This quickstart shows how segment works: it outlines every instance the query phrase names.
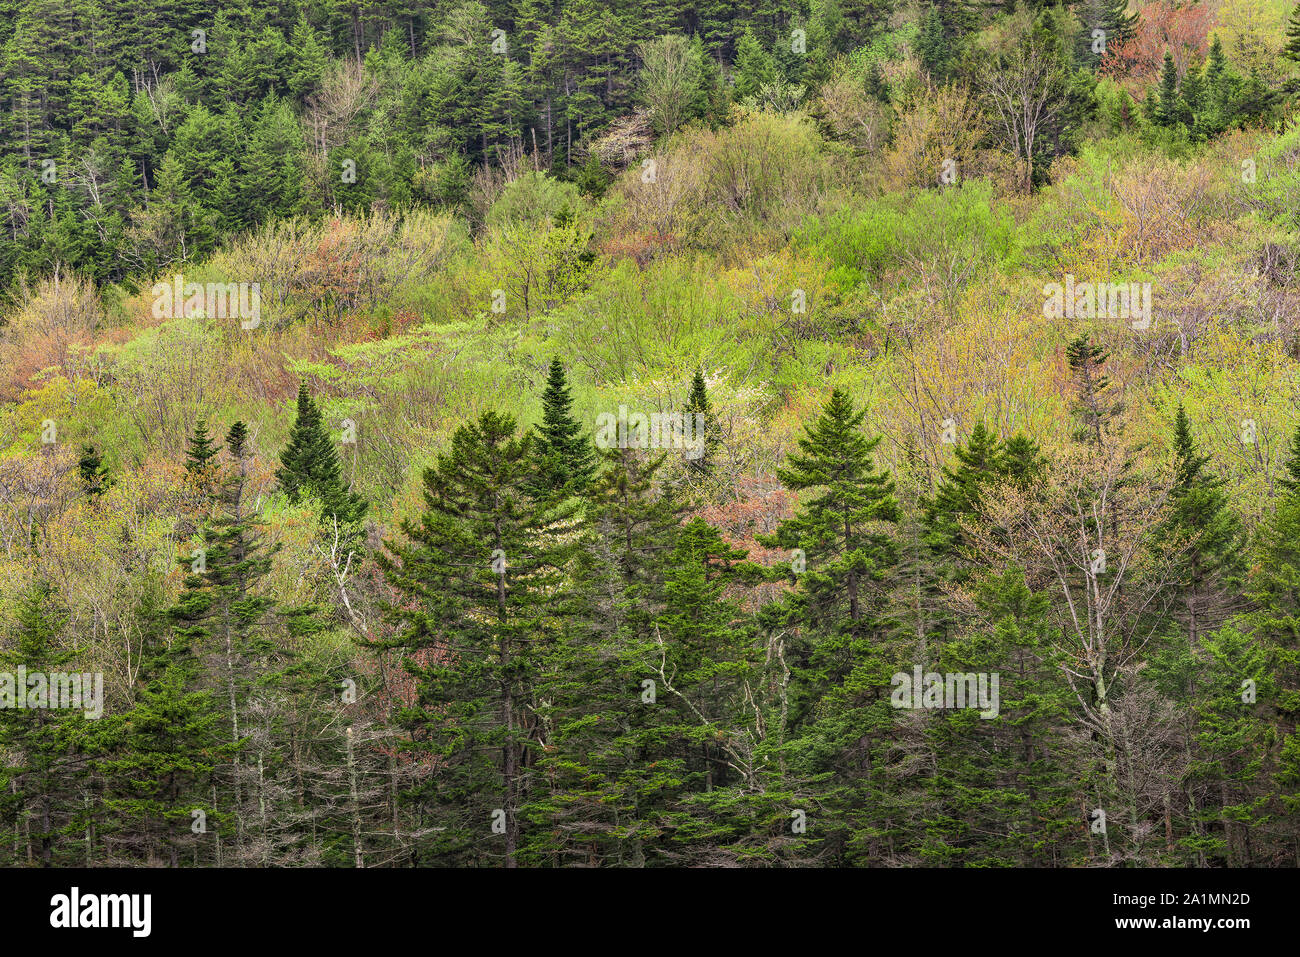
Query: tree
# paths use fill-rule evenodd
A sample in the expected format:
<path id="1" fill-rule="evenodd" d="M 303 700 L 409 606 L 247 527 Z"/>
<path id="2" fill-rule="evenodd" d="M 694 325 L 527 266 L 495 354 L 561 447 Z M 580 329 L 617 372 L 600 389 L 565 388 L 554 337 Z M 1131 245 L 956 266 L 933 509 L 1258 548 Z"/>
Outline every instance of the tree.
<path id="1" fill-rule="evenodd" d="M 1238 575 L 1244 570 L 1240 560 L 1242 542 L 1239 519 L 1231 509 L 1223 481 L 1205 470 L 1210 458 L 1200 453 L 1192 436 L 1190 422 L 1180 402 L 1175 416 L 1173 438 L 1173 473 L 1170 491 L 1170 511 L 1165 521 L 1156 531 L 1157 539 L 1178 556 L 1181 567 L 1180 585 L 1182 610 L 1177 617 L 1187 630 L 1189 645 L 1194 649 L 1199 646 L 1202 635 L 1220 625 L 1231 614 Z"/>
<path id="2" fill-rule="evenodd" d="M 1071 340 L 1066 347 L 1066 358 L 1075 390 L 1075 396 L 1071 410 L 1078 424 L 1075 434 L 1075 440 L 1089 442 L 1100 448 L 1103 441 L 1103 434 L 1112 420 L 1122 409 L 1122 404 L 1110 397 L 1111 384 L 1109 378 L 1103 371 L 1108 357 L 1107 351 L 1101 345 L 1091 342 L 1086 333 Z"/>
<path id="3" fill-rule="evenodd" d="M 1189 121 L 1190 117 L 1185 114 L 1185 103 L 1179 92 L 1177 72 L 1172 55 L 1166 51 L 1163 63 L 1159 88 L 1156 94 L 1155 121 L 1162 126 L 1173 127 L 1179 123 Z"/>
<path id="4" fill-rule="evenodd" d="M 638 77 L 639 97 L 650 113 L 651 123 L 659 135 L 671 135 L 693 114 L 696 101 L 700 94 L 702 67 L 699 48 L 684 36 L 674 34 L 661 37 L 641 44 L 637 51 L 643 63 Z"/>
<path id="5" fill-rule="evenodd" d="M 776 64 L 771 54 L 765 50 L 753 33 L 747 30 L 737 43 L 734 64 L 734 98 L 740 100 L 755 96 L 764 85 L 772 83 L 777 77 Z"/>
<path id="6" fill-rule="evenodd" d="M 806 716 L 822 693 L 846 675 L 857 656 L 879 639 L 883 625 L 879 617 L 885 601 L 890 571 L 896 557 L 896 545 L 885 529 L 901 518 L 892 480 L 886 471 L 874 469 L 872 453 L 881 439 L 869 438 L 860 431 L 866 412 L 855 409 L 847 394 L 836 388 L 817 421 L 805 427 L 805 435 L 776 475 L 787 488 L 795 491 L 816 490 L 793 517 L 782 522 L 773 534 L 757 537 L 762 545 L 792 550 L 792 563 L 799 570 L 798 587 L 788 602 L 789 619 L 804 631 L 803 643 L 793 658 L 796 687 L 792 694 L 792 722 Z"/>
<path id="7" fill-rule="evenodd" d="M 78 468 L 85 491 L 88 497 L 94 499 L 102 495 L 109 485 L 108 471 L 94 445 L 88 444 L 83 446 L 81 456 L 78 462 Z"/>
<path id="8" fill-rule="evenodd" d="M 176 602 L 166 613 L 174 638 L 158 658 L 160 669 L 173 672 L 168 681 L 184 681 L 187 687 L 202 687 L 208 680 L 221 691 L 226 708 L 223 724 L 228 731 L 232 762 L 230 784 L 236 829 L 236 855 L 242 857 L 246 850 L 245 822 L 251 817 L 244 805 L 245 796 L 257 793 L 260 808 L 266 808 L 262 754 L 257 754 L 259 771 L 255 779 L 238 756 L 250 733 L 250 711 L 264 719 L 269 711 L 265 684 L 285 658 L 275 637 L 279 632 L 298 637 L 319 629 L 310 606 L 278 610 L 264 583 L 278 547 L 265 546 L 261 523 L 246 503 L 247 473 L 243 458 L 246 429 L 239 421 L 228 431 L 225 443 L 235 460 L 235 468 L 226 468 L 219 482 L 218 509 L 202 528 L 202 544 L 192 561 L 181 559 L 190 569 Z M 170 697 L 177 691 L 165 682 L 159 686 L 160 693 Z M 265 840 L 267 814 L 259 815 Z M 183 697 L 167 705 L 180 707 Z"/>
<path id="9" fill-rule="evenodd" d="M 1035 175 L 1035 157 L 1040 146 L 1039 138 L 1067 107 L 1069 101 L 1066 71 L 1062 65 L 1059 41 L 1042 28 L 1036 26 L 1026 32 L 1009 53 L 986 58 L 978 71 L 976 82 L 1001 130 L 1004 148 L 1019 160 L 1023 169 L 1022 184 L 1027 192 L 1032 186 Z"/>
<path id="10" fill-rule="evenodd" d="M 557 355 L 549 367 L 547 385 L 543 395 L 543 419 L 535 428 L 535 447 L 538 465 L 538 473 L 533 486 L 544 494 L 566 491 L 575 494 L 583 492 L 590 484 L 596 472 L 596 455 L 591 442 L 572 413 L 573 400 L 562 363 Z"/>
<path id="11" fill-rule="evenodd" d="M 211 463 L 218 453 L 217 447 L 213 445 L 208 430 L 206 420 L 200 416 L 195 425 L 194 430 L 189 439 L 189 445 L 184 465 L 186 471 L 189 475 L 201 478 L 208 470 Z"/>
<path id="12" fill-rule="evenodd" d="M 297 415 L 275 476 L 281 487 L 294 504 L 307 496 L 320 499 L 322 521 L 331 524 L 336 522 L 349 541 L 355 541 L 361 534 L 360 526 L 369 505 L 343 482 L 338 455 L 320 412 L 305 385 L 301 382 L 297 400 Z"/>
<path id="13" fill-rule="evenodd" d="M 602 470 L 589 490 L 580 541 L 571 568 L 572 592 L 539 696 L 548 703 L 539 717 L 552 731 L 548 747 L 538 754 L 538 775 L 550 784 L 532 797 L 527 813 L 537 832 L 528 842 L 530 860 L 557 866 L 569 860 L 635 866 L 664 857 L 662 817 L 685 785 L 685 767 L 677 750 L 665 746 L 672 713 L 645 702 L 646 681 L 658 682 L 659 649 L 654 625 L 667 604 L 666 577 L 679 533 L 683 509 L 657 478 L 667 455 L 633 448 L 611 448 L 600 452 Z M 655 762 L 655 774 L 647 775 L 648 763 Z"/>
<path id="14" fill-rule="evenodd" d="M 708 396 L 706 384 L 701 370 L 697 369 L 693 376 L 691 388 L 683 413 L 692 417 L 689 427 L 696 441 L 701 443 L 700 453 L 686 459 L 688 471 L 697 476 L 706 476 L 712 474 L 716 461 L 717 450 L 720 443 L 720 431 L 716 417 L 712 410 Z"/>
<path id="15" fill-rule="evenodd" d="M 1287 26 L 1286 41 L 1282 51 L 1284 57 L 1300 64 L 1300 7 L 1296 7 L 1292 12 Z"/>
<path id="16" fill-rule="evenodd" d="M 430 850 L 440 861 L 500 861 L 507 867 L 517 867 L 521 843 L 520 809 L 530 797 L 531 770 L 545 729 L 538 721 L 537 684 L 554 639 L 564 573 L 574 547 L 571 538 L 576 502 L 557 507 L 554 500 L 537 501 L 528 490 L 534 464 L 533 435 L 516 436 L 517 424 L 511 416 L 486 411 L 477 421 L 456 429 L 450 447 L 424 475 L 424 512 L 419 521 L 401 522 L 402 540 L 390 540 L 377 560 L 390 586 L 405 600 L 389 612 L 398 629 L 392 644 L 435 652 L 428 665 L 408 658 L 408 667 L 417 682 L 417 701 L 399 714 L 416 735 L 409 747 L 438 759 L 438 772 L 420 781 L 415 794 L 440 826 Z"/>
<path id="17" fill-rule="evenodd" d="M 5 675 L 11 698 L 0 707 L 0 752 L 6 755 L 0 775 L 8 793 L 0 797 L 0 820 L 14 829 L 14 845 L 26 841 L 25 857 L 36 857 L 45 868 L 55 863 L 57 839 L 74 825 L 86 762 L 78 752 L 84 737 L 84 712 L 44 706 L 15 707 L 14 695 L 29 696 L 28 682 L 17 682 L 12 670 Z M 0 664 L 23 667 L 27 675 L 42 675 L 51 686 L 54 682 L 53 674 L 75 659 L 77 648 L 62 645 L 62 633 L 68 622 L 67 608 L 50 584 L 37 578 L 19 594 L 10 648 L 0 650 Z M 83 695 L 94 691 L 85 687 Z"/>

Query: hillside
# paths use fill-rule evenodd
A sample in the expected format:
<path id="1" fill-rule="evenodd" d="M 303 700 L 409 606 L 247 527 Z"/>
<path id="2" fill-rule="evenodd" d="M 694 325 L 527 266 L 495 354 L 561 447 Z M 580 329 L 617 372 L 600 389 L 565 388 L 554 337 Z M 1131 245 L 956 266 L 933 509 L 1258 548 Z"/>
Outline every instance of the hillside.
<path id="1" fill-rule="evenodd" d="M 1300 18 L 1286 2 L 1017 4 L 840 0 L 788 5 L 554 3 L 131 5 L 83 0 L 29 0 L 0 16 L 0 86 L 13 107 L 0 126 L 0 285 L 0 865 L 1294 867 L 1300 859 L 1300 306 Z M 103 676 L 94 706 L 22 705 L 26 674 Z"/>

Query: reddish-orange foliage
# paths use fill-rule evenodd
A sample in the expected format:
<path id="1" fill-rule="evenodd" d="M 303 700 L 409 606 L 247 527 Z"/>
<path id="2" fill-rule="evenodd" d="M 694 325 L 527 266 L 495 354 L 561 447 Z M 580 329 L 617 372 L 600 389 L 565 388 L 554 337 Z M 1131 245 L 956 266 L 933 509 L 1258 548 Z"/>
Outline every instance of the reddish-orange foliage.
<path id="1" fill-rule="evenodd" d="M 1159 75 L 1166 50 L 1171 52 L 1180 78 L 1194 58 L 1199 64 L 1208 50 L 1207 36 L 1211 21 L 1211 12 L 1207 4 L 1176 5 L 1170 0 L 1158 0 L 1142 6 L 1137 31 L 1130 40 L 1108 43 L 1101 67 L 1103 73 L 1117 79 L 1129 78 L 1146 81 Z"/>
<path id="2" fill-rule="evenodd" d="M 603 255 L 615 258 L 632 258 L 639 266 L 645 266 L 657 256 L 670 251 L 676 247 L 678 240 L 675 235 L 663 233 L 632 233 L 625 236 L 612 236 L 600 244 L 600 251 Z"/>
<path id="3" fill-rule="evenodd" d="M 764 478 L 749 475 L 741 477 L 736 488 L 737 498 L 722 505 L 711 505 L 695 513 L 718 530 L 722 538 L 734 547 L 746 550 L 748 560 L 771 567 L 791 564 L 791 554 L 783 549 L 766 548 L 756 542 L 754 535 L 773 532 L 779 523 L 792 515 L 796 496 L 772 477 Z M 776 598 L 787 586 L 768 583 L 739 596 L 745 607 L 751 609 Z"/>

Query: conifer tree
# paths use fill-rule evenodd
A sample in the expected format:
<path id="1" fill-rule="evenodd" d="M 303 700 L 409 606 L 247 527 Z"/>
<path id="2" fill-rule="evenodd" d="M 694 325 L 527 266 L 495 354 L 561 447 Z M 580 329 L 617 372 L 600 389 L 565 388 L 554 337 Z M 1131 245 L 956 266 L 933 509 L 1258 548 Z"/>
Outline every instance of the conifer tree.
<path id="1" fill-rule="evenodd" d="M 218 448 L 211 442 L 205 418 L 200 417 L 195 424 L 194 430 L 189 439 L 189 445 L 186 457 L 185 466 L 186 472 L 191 475 L 200 476 L 208 469 L 209 465 L 218 453 Z"/>
<path id="2" fill-rule="evenodd" d="M 406 520 L 400 526 L 402 540 L 390 540 L 377 560 L 388 582 L 407 601 L 390 612 L 400 629 L 392 642 L 413 649 L 437 649 L 430 665 L 410 665 L 418 684 L 418 702 L 402 713 L 407 724 L 419 734 L 411 745 L 439 758 L 439 770 L 416 788 L 420 799 L 441 828 L 430 850 L 439 860 L 518 865 L 521 846 L 521 809 L 529 798 L 530 773 L 544 729 L 537 722 L 536 684 L 554 637 L 564 571 L 572 554 L 575 505 L 536 500 L 528 489 L 534 465 L 533 435 L 518 436 L 513 417 L 488 411 L 453 434 L 451 446 L 424 475 L 425 512 L 417 522 Z"/>
<path id="3" fill-rule="evenodd" d="M 572 413 L 572 398 L 563 366 L 557 356 L 551 361 L 546 389 L 543 394 L 543 418 L 537 426 L 535 446 L 538 464 L 537 488 L 545 494 L 563 491 L 577 494 L 586 490 L 596 473 L 596 457 L 593 445 Z"/>
<path id="4" fill-rule="evenodd" d="M 128 712 L 107 721 L 97 730 L 101 744 L 93 766 L 109 782 L 104 801 L 110 815 L 107 825 L 116 845 L 141 864 L 179 866 L 182 853 L 193 854 L 199 844 L 215 847 L 222 822 L 229 820 L 213 800 L 213 785 L 239 747 L 223 733 L 221 709 L 211 691 L 192 686 L 193 672 L 186 662 L 164 654 Z M 204 828 L 196 831 L 195 820 L 203 820 Z"/>
<path id="5" fill-rule="evenodd" d="M 1098 447 L 1102 446 L 1103 434 L 1112 420 L 1122 409 L 1122 405 L 1110 396 L 1111 384 L 1103 369 L 1109 355 L 1102 346 L 1091 342 L 1086 334 L 1075 338 L 1067 345 L 1066 356 L 1076 394 L 1071 410 L 1078 423 L 1075 438 Z"/>
<path id="6" fill-rule="evenodd" d="M 289 442 L 281 456 L 281 463 L 274 474 L 281 487 L 295 504 L 305 497 L 315 496 L 321 501 L 323 521 L 329 526 L 337 519 L 341 537 L 352 543 L 361 535 L 360 525 L 368 509 L 368 504 L 357 493 L 350 491 L 343 479 L 338 455 L 321 415 L 305 384 L 301 382 L 297 400 L 297 417 L 290 431 Z"/>
<path id="7" fill-rule="evenodd" d="M 716 464 L 717 450 L 720 444 L 720 431 L 716 417 L 712 410 L 707 391 L 707 387 L 701 370 L 697 369 L 692 379 L 691 389 L 683 411 L 685 415 L 692 417 L 688 426 L 695 441 L 703 444 L 699 455 L 695 455 L 693 449 L 686 459 L 687 470 L 695 476 L 706 476 L 711 474 Z"/>
<path id="8" fill-rule="evenodd" d="M 0 645 L 0 663 L 7 674 L 9 700 L 0 700 L 0 754 L 6 756 L 0 774 L 8 792 L 0 801 L 5 823 L 26 843 L 26 857 L 48 867 L 57 862 L 57 841 L 73 819 L 84 765 L 76 753 L 78 744 L 85 736 L 85 712 L 49 706 L 34 707 L 26 680 L 19 684 L 16 675 L 44 675 L 63 670 L 76 658 L 76 649 L 62 646 L 60 639 L 69 617 L 65 606 L 49 583 L 37 578 L 19 596 L 10 645 Z M 27 708 L 16 708 L 16 696 L 25 696 Z M 48 694 L 53 678 L 46 677 Z"/>
<path id="9" fill-rule="evenodd" d="M 772 83 L 778 77 L 774 58 L 762 45 L 752 32 L 747 30 L 737 43 L 734 65 L 734 97 L 737 101 L 756 96 L 764 85 Z"/>
<path id="10" fill-rule="evenodd" d="M 659 683 L 660 650 L 654 626 L 666 606 L 668 565 L 680 532 L 681 508 L 657 477 L 667 455 L 633 448 L 614 448 L 600 451 L 602 469 L 589 491 L 580 543 L 572 568 L 572 595 L 541 694 L 550 703 L 543 716 L 554 730 L 550 749 L 539 756 L 538 773 L 553 783 L 529 805 L 528 817 L 537 824 L 537 836 L 528 842 L 531 859 L 551 866 L 571 861 L 637 866 L 662 857 L 661 819 L 684 781 L 685 765 L 664 744 L 672 713 L 655 693 L 647 702 L 647 681 Z M 646 765 L 655 760 L 657 774 L 647 782 Z"/>
<path id="11" fill-rule="evenodd" d="M 1300 63 L 1300 6 L 1292 10 L 1288 23 L 1285 41 L 1281 54 L 1288 59 Z"/>
<path id="12" fill-rule="evenodd" d="M 1170 52 L 1166 51 L 1164 57 L 1158 90 L 1156 94 L 1155 121 L 1162 126 L 1172 127 L 1185 120 L 1185 103 L 1179 92 L 1176 66 Z"/>
<path id="13" fill-rule="evenodd" d="M 1168 517 L 1156 531 L 1157 540 L 1178 552 L 1182 611 L 1176 616 L 1187 630 L 1189 644 L 1195 650 L 1203 633 L 1220 625 L 1231 612 L 1230 596 L 1235 589 L 1234 576 L 1241 571 L 1239 551 L 1241 545 L 1239 520 L 1229 505 L 1223 481 L 1205 470 L 1210 457 L 1200 453 L 1192 436 L 1190 422 L 1180 402 L 1175 416 L 1173 440 L 1174 461 L 1170 494 L 1171 508 Z"/>
<path id="14" fill-rule="evenodd" d="M 791 713 L 792 723 L 806 715 L 822 692 L 840 682 L 881 635 L 880 612 L 884 606 L 890 573 L 896 558 L 896 544 L 883 529 L 901 518 L 891 476 L 873 466 L 872 453 L 881 440 L 861 433 L 865 411 L 856 409 L 847 394 L 836 388 L 817 421 L 805 427 L 805 435 L 777 475 L 786 487 L 795 491 L 814 490 L 792 518 L 783 521 L 772 535 L 757 537 L 764 546 L 792 549 L 804 570 L 798 576 L 799 587 L 788 602 L 789 615 L 805 631 L 804 643 L 793 656 L 796 685 Z"/>
<path id="15" fill-rule="evenodd" d="M 94 445 L 88 444 L 83 446 L 81 455 L 78 461 L 78 469 L 85 492 L 88 497 L 93 499 L 99 497 L 106 491 L 109 484 L 107 467 L 103 464 L 102 458 Z"/>

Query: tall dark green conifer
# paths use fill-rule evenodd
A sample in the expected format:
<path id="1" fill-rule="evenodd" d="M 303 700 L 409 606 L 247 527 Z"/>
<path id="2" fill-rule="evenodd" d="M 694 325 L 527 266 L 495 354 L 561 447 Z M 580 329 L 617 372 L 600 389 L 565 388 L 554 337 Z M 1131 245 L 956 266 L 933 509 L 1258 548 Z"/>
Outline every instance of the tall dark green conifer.
<path id="1" fill-rule="evenodd" d="M 698 442 L 702 442 L 702 451 L 697 455 L 692 451 L 686 460 L 688 471 L 697 476 L 705 476 L 711 474 L 716 463 L 717 451 L 720 441 L 720 430 L 709 400 L 705 381 L 701 370 L 697 369 L 692 379 L 691 389 L 683 411 L 685 415 L 694 417 L 690 424 L 690 433 Z"/>
<path id="2" fill-rule="evenodd" d="M 572 398 L 563 366 L 557 355 L 551 362 L 546 388 L 543 394 L 543 418 L 537 426 L 535 447 L 538 463 L 537 487 L 547 493 L 566 491 L 580 494 L 589 486 L 596 472 L 595 449 L 579 423 L 572 415 Z"/>
<path id="3" fill-rule="evenodd" d="M 1075 397 L 1071 410 L 1078 423 L 1075 439 L 1101 447 L 1103 434 L 1113 419 L 1122 409 L 1122 405 L 1111 396 L 1111 381 L 1103 370 L 1109 355 L 1102 346 L 1092 342 L 1085 333 L 1070 341 L 1066 350 L 1066 356 L 1075 390 Z"/>
<path id="4" fill-rule="evenodd" d="M 350 491 L 343 479 L 338 455 L 321 414 L 303 382 L 297 396 L 297 417 L 290 431 L 289 442 L 281 456 L 281 463 L 274 474 L 281 487 L 295 504 L 305 497 L 314 496 L 320 499 L 322 520 L 330 527 L 337 518 L 341 536 L 353 543 L 360 535 L 360 525 L 368 509 L 368 504 L 357 493 Z"/>
<path id="5" fill-rule="evenodd" d="M 55 590 L 46 581 L 36 580 L 20 594 L 17 608 L 9 646 L 0 645 L 0 686 L 0 755 L 4 756 L 0 779 L 6 788 L 0 796 L 0 827 L 9 832 L 6 846 L 25 845 L 15 865 L 33 860 L 46 867 L 60 863 L 56 848 L 60 837 L 69 831 L 78 808 L 84 764 L 77 754 L 78 744 L 85 736 L 85 712 L 48 706 L 32 706 L 27 679 L 20 684 L 18 674 L 49 676 L 51 672 L 63 672 L 76 656 L 76 649 L 61 644 L 69 613 Z M 23 696 L 26 707 L 17 708 L 17 696 Z M 85 865 L 89 862 L 76 857 L 68 862 Z M 54 679 L 44 676 L 48 690 Z"/>
<path id="6" fill-rule="evenodd" d="M 418 522 L 407 520 L 400 525 L 401 539 L 388 541 L 378 561 L 387 581 L 405 600 L 390 612 L 399 629 L 393 643 L 412 649 L 430 649 L 428 665 L 408 664 L 418 683 L 418 702 L 403 711 L 404 722 L 417 733 L 410 746 L 437 758 L 438 766 L 418 787 L 419 798 L 439 828 L 427 850 L 439 861 L 517 866 L 521 847 L 521 808 L 530 798 L 531 773 L 545 730 L 537 721 L 537 684 L 555 639 L 565 571 L 574 547 L 571 534 L 576 503 L 538 502 L 528 488 L 534 469 L 533 435 L 518 436 L 514 418 L 489 411 L 454 433 L 450 448 L 424 476 L 425 511 Z"/>

